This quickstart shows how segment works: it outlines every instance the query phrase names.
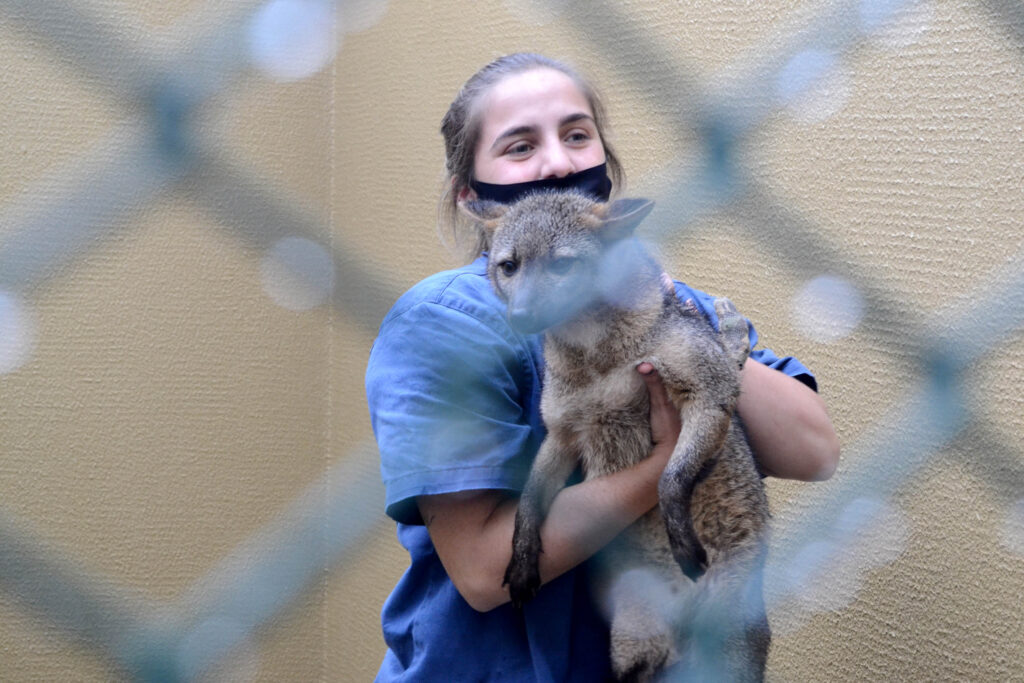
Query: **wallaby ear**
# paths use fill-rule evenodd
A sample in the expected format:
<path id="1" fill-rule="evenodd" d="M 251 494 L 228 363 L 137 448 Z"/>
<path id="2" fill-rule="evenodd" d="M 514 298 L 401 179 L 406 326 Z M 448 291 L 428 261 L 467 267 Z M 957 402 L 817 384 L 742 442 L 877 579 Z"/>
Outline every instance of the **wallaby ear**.
<path id="1" fill-rule="evenodd" d="M 460 201 L 458 205 L 461 212 L 473 219 L 488 235 L 492 234 L 497 227 L 501 217 L 508 211 L 508 205 L 489 200 L 474 199 Z"/>
<path id="2" fill-rule="evenodd" d="M 640 198 L 627 198 L 618 200 L 605 204 L 599 204 L 595 206 L 595 212 L 600 220 L 599 232 L 604 240 L 613 241 L 629 237 L 654 207 L 654 201 Z"/>

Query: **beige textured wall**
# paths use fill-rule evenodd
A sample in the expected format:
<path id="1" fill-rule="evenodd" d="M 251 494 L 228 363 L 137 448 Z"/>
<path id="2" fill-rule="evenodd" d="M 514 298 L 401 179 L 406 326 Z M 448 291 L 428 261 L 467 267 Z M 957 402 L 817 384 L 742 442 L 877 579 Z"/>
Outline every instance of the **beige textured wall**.
<path id="1" fill-rule="evenodd" d="M 767 60 L 837 1 L 548 3 L 538 0 L 468 3 L 358 0 L 341 13 L 335 62 L 308 78 L 282 84 L 246 70 L 195 111 L 188 134 L 220 155 L 152 198 L 140 195 L 121 219 L 105 218 L 87 246 L 35 285 L 22 287 L 0 272 L 0 360 L 25 352 L 0 375 L 0 534 L 22 529 L 73 572 L 86 571 L 116 604 L 173 607 L 196 590 L 221 559 L 280 517 L 294 499 L 346 461 L 371 476 L 375 467 L 350 455 L 371 437 L 361 381 L 380 306 L 351 307 L 348 301 L 385 299 L 451 262 L 433 230 L 442 154 L 438 123 L 457 87 L 478 67 L 501 53 L 530 49 L 569 59 L 593 76 L 607 96 L 616 145 L 630 176 L 630 193 L 652 196 L 665 208 L 679 191 L 677 172 L 696 171 L 700 150 L 690 103 Z M 1024 26 L 1007 26 L 995 0 L 922 1 L 903 22 L 845 53 L 826 84 L 832 97 L 770 114 L 736 149 L 737 161 L 755 180 L 750 194 L 691 223 L 660 246 L 670 272 L 694 286 L 730 296 L 757 325 L 764 345 L 798 356 L 815 371 L 844 445 L 842 466 L 829 484 L 768 483 L 777 527 L 775 566 L 788 566 L 779 549 L 800 547 L 795 530 L 862 481 L 878 487 L 857 494 L 882 511 L 873 526 L 790 596 L 777 578 L 768 588 L 775 634 L 770 680 L 1020 680 L 1024 675 L 1024 398 L 1024 338 L 1019 314 L 1001 322 L 1007 336 L 962 377 L 969 427 L 917 467 L 900 455 L 916 431 L 909 426 L 874 449 L 863 446 L 874 430 L 898 420 L 921 381 L 921 328 L 957 318 L 954 306 L 975 302 L 978 327 L 991 313 L 975 297 L 1002 282 L 1000 268 L 1021 265 L 1024 162 Z M 262 3 L 76 3 L 85 17 L 46 37 L 33 32 L 33 15 L 60 27 L 66 3 L 0 11 L 0 264 L 14 244 L 33 243 L 22 208 L 57 205 L 78 158 L 98 155 L 104 169 L 133 147 L 120 128 L 149 120 L 142 102 L 84 63 L 76 45 L 98 43 L 99 61 L 130 73 L 139 62 L 99 35 L 91 21 L 159 61 L 208 32 L 226 41 Z M 371 680 L 383 653 L 377 614 L 406 560 L 383 519 L 216 674 L 226 680 Z M 119 674 L 108 653 L 65 632 L 35 606 L 51 587 L 45 576 L 14 586 L 9 559 L 0 563 L 0 680 L 106 680 Z M 266 249 L 298 228 L 280 217 L 299 218 L 299 234 L 335 250 L 339 281 L 326 303 L 303 311 L 281 307 L 267 291 Z M 866 299 L 867 313 L 852 334 L 828 343 L 805 336 L 790 311 L 807 278 L 824 273 L 848 275 Z M 49 222 L 74 226 L 79 213 L 70 209 Z M 888 457 L 893 476 L 870 479 Z M 779 64 L 754 89 L 771 90 Z M 376 276 L 357 280 L 349 259 Z M 663 212 L 656 225 L 680 228 Z M 116 177 L 128 184 L 146 169 Z"/>

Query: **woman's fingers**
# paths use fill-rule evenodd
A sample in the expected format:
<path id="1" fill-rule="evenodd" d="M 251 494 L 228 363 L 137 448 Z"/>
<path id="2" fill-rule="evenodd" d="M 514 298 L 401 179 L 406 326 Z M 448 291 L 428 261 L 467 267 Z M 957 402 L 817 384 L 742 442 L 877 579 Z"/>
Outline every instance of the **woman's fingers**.
<path id="1" fill-rule="evenodd" d="M 647 387 L 650 399 L 651 438 L 653 443 L 674 442 L 678 439 L 681 424 L 678 411 L 669 399 L 667 392 L 658 372 L 650 362 L 643 362 L 637 365 L 637 370 L 641 375 Z"/>

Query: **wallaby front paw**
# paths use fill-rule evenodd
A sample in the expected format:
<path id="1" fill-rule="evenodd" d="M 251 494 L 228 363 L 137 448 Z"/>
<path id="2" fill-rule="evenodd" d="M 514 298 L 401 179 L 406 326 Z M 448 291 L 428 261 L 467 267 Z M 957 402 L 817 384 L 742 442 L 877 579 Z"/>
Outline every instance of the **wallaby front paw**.
<path id="1" fill-rule="evenodd" d="M 706 552 L 702 545 L 699 544 L 687 551 L 677 551 L 673 547 L 673 555 L 684 575 L 695 582 L 706 572 L 708 562 Z"/>
<path id="2" fill-rule="evenodd" d="M 707 553 L 694 531 L 686 506 L 679 503 L 679 497 L 665 494 L 673 489 L 662 485 L 660 506 L 673 557 L 686 577 L 696 582 L 705 571 L 708 563 Z"/>
<path id="3" fill-rule="evenodd" d="M 714 300 L 715 310 L 719 320 L 719 331 L 722 342 L 728 354 L 737 364 L 741 370 L 749 354 L 749 324 L 728 298 L 720 297 Z"/>
<path id="4" fill-rule="evenodd" d="M 538 563 L 535 557 L 531 559 L 514 553 L 504 575 L 503 586 L 508 586 L 512 604 L 517 608 L 521 608 L 524 604 L 535 597 L 541 584 Z"/>

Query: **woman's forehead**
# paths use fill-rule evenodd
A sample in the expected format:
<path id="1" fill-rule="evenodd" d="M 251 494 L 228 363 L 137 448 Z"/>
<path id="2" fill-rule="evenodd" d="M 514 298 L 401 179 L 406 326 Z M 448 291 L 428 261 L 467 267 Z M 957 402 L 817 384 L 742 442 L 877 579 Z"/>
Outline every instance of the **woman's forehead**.
<path id="1" fill-rule="evenodd" d="M 544 67 L 509 75 L 493 85 L 480 102 L 482 127 L 492 134 L 498 134 L 508 126 L 537 124 L 548 122 L 543 120 L 529 121 L 549 117 L 559 120 L 570 114 L 580 112 L 593 116 L 593 112 L 585 95 L 571 77 L 557 70 Z"/>

